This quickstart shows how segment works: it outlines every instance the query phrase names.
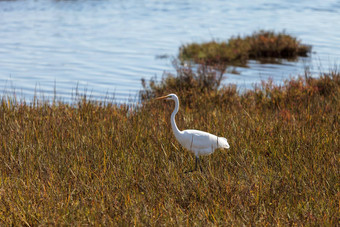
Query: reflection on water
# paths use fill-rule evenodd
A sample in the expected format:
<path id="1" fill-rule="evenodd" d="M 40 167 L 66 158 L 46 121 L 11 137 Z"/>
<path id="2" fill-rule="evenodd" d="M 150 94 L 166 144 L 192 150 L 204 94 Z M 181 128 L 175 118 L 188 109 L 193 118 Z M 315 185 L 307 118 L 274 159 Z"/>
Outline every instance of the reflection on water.
<path id="1" fill-rule="evenodd" d="M 290 34 L 313 46 L 313 55 L 309 58 L 302 58 L 297 62 L 284 61 L 282 65 L 274 64 L 259 64 L 254 61 L 249 62 L 248 68 L 237 68 L 238 74 L 228 74 L 225 83 L 236 83 L 242 88 L 247 88 L 263 79 L 270 77 L 278 82 L 303 72 L 305 67 L 310 67 L 312 72 L 326 71 L 338 63 L 340 52 L 340 3 L 336 1 L 299 1 L 277 1 L 271 4 L 264 0 L 228 2 L 221 0 L 203 1 L 153 0 L 143 1 L 131 0 L 127 1 L 109 0 L 104 1 L 86 0 L 79 1 L 73 0 L 32 0 L 0 1 L 0 91 L 10 91 L 12 87 L 28 101 L 33 97 L 35 90 L 42 91 L 45 96 L 53 95 L 55 86 L 58 95 L 67 101 L 78 84 L 78 90 L 85 90 L 95 98 L 101 98 L 114 93 L 118 101 L 125 101 L 130 97 L 135 97 L 137 91 L 141 88 L 140 81 L 142 77 L 148 79 L 154 76 L 161 77 L 164 71 L 173 71 L 170 59 L 156 56 L 176 56 L 180 45 L 193 41 L 200 42 L 213 39 L 225 40 L 234 35 L 247 35 L 259 29 L 285 30 Z"/>

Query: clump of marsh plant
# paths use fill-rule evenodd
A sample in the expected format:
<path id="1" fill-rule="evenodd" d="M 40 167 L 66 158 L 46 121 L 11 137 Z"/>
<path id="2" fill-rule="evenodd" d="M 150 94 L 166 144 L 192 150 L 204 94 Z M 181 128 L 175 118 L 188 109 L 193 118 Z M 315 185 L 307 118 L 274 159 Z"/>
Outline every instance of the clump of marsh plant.
<path id="1" fill-rule="evenodd" d="M 217 69 L 207 65 L 200 65 L 196 68 L 189 66 L 187 67 L 179 65 L 177 61 L 174 61 L 173 64 L 177 74 L 169 73 L 165 73 L 161 81 L 157 82 L 155 79 L 151 79 L 148 84 L 144 79 L 142 82 L 143 90 L 140 91 L 140 96 L 141 100 L 148 100 L 160 96 L 172 93 L 176 93 L 180 96 L 185 96 L 187 101 L 192 101 L 199 98 L 201 96 L 209 97 L 211 98 L 219 92 L 219 88 L 221 87 L 221 83 L 224 78 L 225 67 L 221 67 Z"/>
<path id="2" fill-rule="evenodd" d="M 214 41 L 198 44 L 200 43 L 192 43 L 181 46 L 179 52 L 179 59 L 182 61 L 192 61 L 199 64 L 218 65 L 224 65 L 245 66 L 249 59 L 259 60 L 270 59 L 295 59 L 299 56 L 307 56 L 312 47 L 301 43 L 301 41 L 283 32 L 276 33 L 272 31 L 267 31 L 261 30 L 248 36 L 242 37 L 239 36 L 230 38 L 227 42 L 225 41 L 220 42 Z"/>

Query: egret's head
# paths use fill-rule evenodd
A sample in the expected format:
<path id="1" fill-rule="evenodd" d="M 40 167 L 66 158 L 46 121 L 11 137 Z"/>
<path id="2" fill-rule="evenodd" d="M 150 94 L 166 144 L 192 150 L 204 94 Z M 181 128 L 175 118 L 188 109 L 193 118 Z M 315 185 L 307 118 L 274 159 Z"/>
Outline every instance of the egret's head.
<path id="1" fill-rule="evenodd" d="M 163 99 L 170 100 L 174 100 L 178 99 L 176 95 L 177 94 L 170 94 L 168 95 L 156 98 L 156 100 Z"/>

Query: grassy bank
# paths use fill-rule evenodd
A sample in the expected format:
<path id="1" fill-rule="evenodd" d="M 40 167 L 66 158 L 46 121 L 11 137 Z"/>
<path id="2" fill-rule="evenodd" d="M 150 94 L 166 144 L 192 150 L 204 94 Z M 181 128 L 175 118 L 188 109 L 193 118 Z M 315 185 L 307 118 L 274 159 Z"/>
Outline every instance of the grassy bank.
<path id="1" fill-rule="evenodd" d="M 93 102 L 84 99 L 76 103 L 34 104 L 17 103 L 3 96 L 0 108 L 0 223 L 18 225 L 43 225 L 56 223 L 71 225 L 89 224 L 154 225 L 250 225 L 337 225 L 339 218 L 339 144 L 340 76 L 338 72 L 333 72 L 314 79 L 308 76 L 288 81 L 282 86 L 276 86 L 269 81 L 250 91 L 239 95 L 236 86 L 219 87 L 219 75 L 202 67 L 198 73 L 188 69 L 178 69 L 178 77 L 169 75 L 160 83 L 146 84 L 142 93 L 144 102 L 141 107 L 119 106 L 107 103 Z M 170 129 L 170 115 L 174 103 L 152 101 L 150 98 L 172 92 L 177 93 L 182 103 L 177 118 L 179 129 L 195 128 L 227 137 L 232 149 L 225 151 L 219 151 L 202 159 L 203 172 L 184 173 L 194 164 L 192 155 L 179 146 Z"/>
<path id="2" fill-rule="evenodd" d="M 219 65 L 224 65 L 245 66 L 249 59 L 264 61 L 279 59 L 295 59 L 299 56 L 307 56 L 311 50 L 310 46 L 302 44 L 301 41 L 294 37 L 283 32 L 276 33 L 271 31 L 265 31 L 261 30 L 250 35 L 243 37 L 239 36 L 230 38 L 227 42 L 225 41 L 220 42 L 214 41 L 202 43 L 192 43 L 180 46 L 179 57 L 182 61 L 193 61 L 198 64 Z"/>

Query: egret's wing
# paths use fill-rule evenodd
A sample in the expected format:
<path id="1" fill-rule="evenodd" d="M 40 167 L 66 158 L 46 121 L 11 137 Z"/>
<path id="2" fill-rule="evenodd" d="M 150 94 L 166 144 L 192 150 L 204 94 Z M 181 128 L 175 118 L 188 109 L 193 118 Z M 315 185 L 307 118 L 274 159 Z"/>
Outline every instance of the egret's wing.
<path id="1" fill-rule="evenodd" d="M 195 149 L 193 150 L 200 149 L 210 149 L 215 150 L 213 149 L 217 148 L 217 136 L 213 135 L 209 133 L 197 130 L 184 130 L 185 135 L 187 142 L 186 147 L 189 149 Z"/>
<path id="2" fill-rule="evenodd" d="M 195 149 L 205 149 L 228 148 L 230 147 L 228 143 L 226 138 L 221 137 L 217 137 L 217 136 L 203 131 L 195 130 L 184 130 L 186 137 L 190 139 L 190 146 Z"/>

